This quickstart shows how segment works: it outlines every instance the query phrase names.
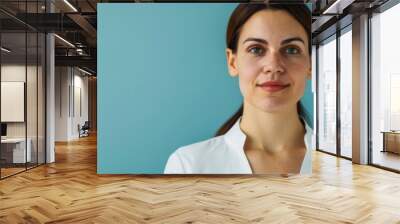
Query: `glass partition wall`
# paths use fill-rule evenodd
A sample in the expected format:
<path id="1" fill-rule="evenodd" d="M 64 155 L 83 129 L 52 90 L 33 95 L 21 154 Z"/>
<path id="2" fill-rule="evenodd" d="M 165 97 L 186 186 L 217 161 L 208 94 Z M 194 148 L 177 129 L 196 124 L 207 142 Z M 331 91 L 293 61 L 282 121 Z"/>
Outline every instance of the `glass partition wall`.
<path id="1" fill-rule="evenodd" d="M 30 145 L 26 141 L 25 97 L 26 89 L 26 53 L 25 40 L 26 36 L 25 32 L 15 33 L 7 33 L 1 32 L 1 45 L 2 49 L 1 56 L 1 105 L 0 109 L 1 113 L 1 123 L 2 129 L 0 149 L 1 151 L 1 178 L 26 170 L 26 160 L 28 158 L 27 162 L 30 162 L 30 155 L 31 151 L 25 149 L 30 149 Z"/>
<path id="2" fill-rule="evenodd" d="M 1 49 L 0 64 L 1 68 L 0 78 L 1 84 L 0 88 L 1 92 L 0 107 L 1 133 L 0 156 L 0 178 L 2 179 L 15 174 L 45 163 L 45 60 L 46 56 L 45 47 L 45 34 L 26 24 L 17 20 L 11 15 L 0 11 L 0 43 Z M 25 12 L 33 13 L 38 12 L 34 10 L 44 10 L 38 7 L 41 1 L 36 1 L 32 2 L 19 2 L 17 6 Z"/>

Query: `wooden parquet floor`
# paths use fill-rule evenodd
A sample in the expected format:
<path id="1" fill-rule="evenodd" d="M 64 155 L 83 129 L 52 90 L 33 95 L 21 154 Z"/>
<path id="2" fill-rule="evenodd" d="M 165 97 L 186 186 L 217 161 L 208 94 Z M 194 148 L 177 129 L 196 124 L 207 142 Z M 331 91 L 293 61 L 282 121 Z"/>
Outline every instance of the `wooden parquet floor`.
<path id="1" fill-rule="evenodd" d="M 78 141 L 56 145 L 56 163 L 42 166 L 0 181 L 0 223 L 161 223 L 368 223 L 375 224 L 400 223 L 400 175 L 368 166 L 353 165 L 350 161 L 341 159 L 319 152 L 314 152 L 313 175 L 285 177 L 273 176 L 221 176 L 214 175 L 202 176 L 188 175 L 184 177 L 170 176 L 100 175 L 96 175 L 96 137 L 89 137 Z"/>

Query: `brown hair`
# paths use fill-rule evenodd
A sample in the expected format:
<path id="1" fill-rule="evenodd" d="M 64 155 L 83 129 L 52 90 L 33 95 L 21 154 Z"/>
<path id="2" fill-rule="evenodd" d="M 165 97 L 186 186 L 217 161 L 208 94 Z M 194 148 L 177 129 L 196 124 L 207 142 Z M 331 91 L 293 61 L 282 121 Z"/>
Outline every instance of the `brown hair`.
<path id="1" fill-rule="evenodd" d="M 226 42 L 227 48 L 231 49 L 234 54 L 237 50 L 237 45 L 240 34 L 241 29 L 247 20 L 253 15 L 257 12 L 264 10 L 283 10 L 287 12 L 300 23 L 305 30 L 307 34 L 308 38 L 309 53 L 311 56 L 311 12 L 309 8 L 304 4 L 285 4 L 251 3 L 240 3 L 235 9 L 231 15 L 229 20 L 227 29 L 226 34 Z M 219 128 L 215 135 L 216 136 L 222 135 L 226 133 L 235 123 L 243 114 L 243 103 L 238 110 Z M 299 116 L 302 116 L 309 120 L 306 111 L 299 101 L 297 104 L 297 109 Z"/>

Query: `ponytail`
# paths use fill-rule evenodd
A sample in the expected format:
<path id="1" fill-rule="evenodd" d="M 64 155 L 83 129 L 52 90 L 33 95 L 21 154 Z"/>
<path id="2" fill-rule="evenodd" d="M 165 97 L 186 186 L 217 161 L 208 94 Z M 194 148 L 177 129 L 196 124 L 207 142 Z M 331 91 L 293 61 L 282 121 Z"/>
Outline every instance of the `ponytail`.
<path id="1" fill-rule="evenodd" d="M 215 137 L 217 136 L 224 135 L 236 122 L 243 114 L 243 103 L 238 110 L 221 126 L 218 130 L 215 135 Z"/>
<path id="2" fill-rule="evenodd" d="M 222 135 L 223 135 L 229 131 L 236 122 L 243 114 L 243 103 L 238 110 L 219 128 L 215 135 L 215 137 Z M 309 119 L 309 118 L 306 112 L 306 111 L 300 101 L 297 104 L 297 110 L 299 117 L 303 117 L 307 122 Z M 302 119 L 300 119 L 303 125 L 304 127 L 305 125 Z"/>

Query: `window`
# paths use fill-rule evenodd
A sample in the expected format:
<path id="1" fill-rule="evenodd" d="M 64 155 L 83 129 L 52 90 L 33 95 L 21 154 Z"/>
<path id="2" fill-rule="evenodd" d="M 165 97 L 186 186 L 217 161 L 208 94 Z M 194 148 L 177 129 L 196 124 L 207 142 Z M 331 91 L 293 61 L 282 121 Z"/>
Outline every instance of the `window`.
<path id="1" fill-rule="evenodd" d="M 340 39 L 340 148 L 341 156 L 352 158 L 352 34 L 351 25 L 349 27 L 343 30 Z"/>
<path id="2" fill-rule="evenodd" d="M 318 149 L 332 153 L 336 153 L 336 83 L 336 75 L 337 77 L 336 68 L 336 36 L 333 36 L 324 43 L 320 44 L 318 51 L 318 117 Z"/>
<path id="3" fill-rule="evenodd" d="M 371 107 L 371 127 L 372 153 L 371 155 L 373 164 L 397 170 L 400 170 L 400 76 L 400 64 L 398 60 L 398 52 L 400 52 L 400 46 L 398 42 L 400 35 L 397 28 L 400 20 L 400 4 L 399 4 L 381 13 L 373 15 L 371 19 L 371 26 L 372 32 L 371 43 L 372 47 L 371 52 L 371 97 L 370 101 Z"/>

